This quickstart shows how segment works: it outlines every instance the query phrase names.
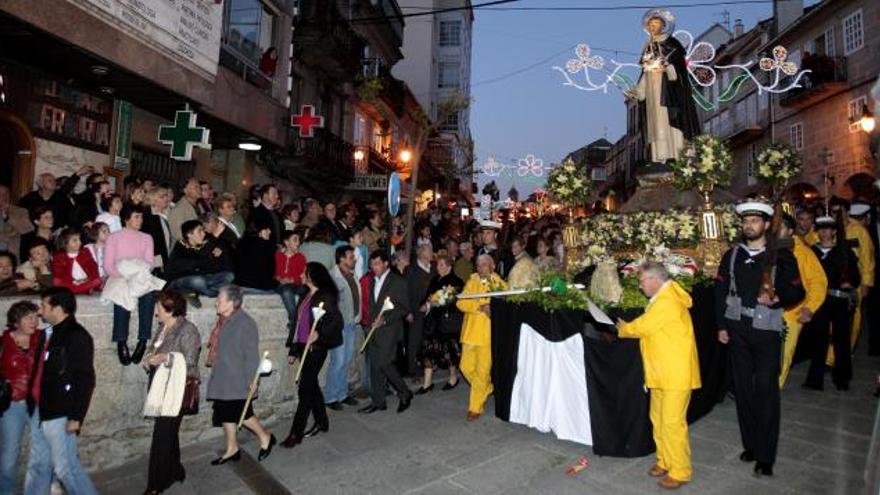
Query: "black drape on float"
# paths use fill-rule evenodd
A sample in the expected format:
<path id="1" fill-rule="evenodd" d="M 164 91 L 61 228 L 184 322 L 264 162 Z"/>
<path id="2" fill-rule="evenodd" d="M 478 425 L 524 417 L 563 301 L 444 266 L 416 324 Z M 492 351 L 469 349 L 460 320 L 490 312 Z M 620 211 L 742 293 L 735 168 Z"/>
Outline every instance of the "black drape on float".
<path id="1" fill-rule="evenodd" d="M 589 402 L 593 445 L 595 455 L 621 457 L 640 457 L 652 453 L 654 449 L 648 412 L 649 397 L 644 388 L 644 377 L 638 341 L 634 339 L 623 339 L 608 343 L 599 339 L 595 329 L 603 329 L 586 312 L 565 310 L 551 314 L 532 304 L 518 305 L 499 299 L 492 299 L 492 329 L 493 377 L 496 417 L 509 422 L 512 391 L 517 372 L 517 362 L 521 323 L 527 323 L 550 342 L 560 342 L 579 332 L 584 337 L 584 356 Z M 709 412 L 725 395 L 727 388 L 727 350 L 718 343 L 714 316 L 713 293 L 711 287 L 696 286 L 693 292 L 694 306 L 690 309 L 695 331 L 703 387 L 693 393 L 688 413 L 689 422 L 695 421 Z M 638 316 L 638 312 L 611 314 L 629 320 Z"/>

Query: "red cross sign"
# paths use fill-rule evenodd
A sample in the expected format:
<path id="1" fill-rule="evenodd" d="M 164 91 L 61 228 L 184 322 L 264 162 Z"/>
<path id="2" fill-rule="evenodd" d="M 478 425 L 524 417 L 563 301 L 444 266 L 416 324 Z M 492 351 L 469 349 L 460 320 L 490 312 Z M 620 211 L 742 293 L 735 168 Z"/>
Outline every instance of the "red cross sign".
<path id="1" fill-rule="evenodd" d="M 312 105 L 303 105 L 300 114 L 294 115 L 291 116 L 291 127 L 299 127 L 299 133 L 300 137 L 309 138 L 313 137 L 313 132 L 314 128 L 324 128 L 324 117 L 316 114 Z"/>

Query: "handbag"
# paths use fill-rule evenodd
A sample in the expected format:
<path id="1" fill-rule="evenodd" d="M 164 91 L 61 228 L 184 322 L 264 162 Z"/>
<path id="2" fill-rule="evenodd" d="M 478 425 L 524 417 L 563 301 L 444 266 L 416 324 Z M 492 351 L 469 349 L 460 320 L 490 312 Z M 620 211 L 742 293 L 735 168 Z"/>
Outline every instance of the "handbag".
<path id="1" fill-rule="evenodd" d="M 180 411 L 180 415 L 197 415 L 199 410 L 200 392 L 199 393 L 200 379 L 196 377 L 187 377 L 186 379 L 184 393 Z"/>

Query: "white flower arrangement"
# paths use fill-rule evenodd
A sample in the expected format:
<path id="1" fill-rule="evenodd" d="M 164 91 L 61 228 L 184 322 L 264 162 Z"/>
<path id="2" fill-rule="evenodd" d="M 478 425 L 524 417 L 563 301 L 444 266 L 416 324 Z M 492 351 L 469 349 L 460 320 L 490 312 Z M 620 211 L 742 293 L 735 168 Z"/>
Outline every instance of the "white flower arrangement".
<path id="1" fill-rule="evenodd" d="M 717 186 L 726 186 L 730 184 L 733 159 L 728 147 L 717 138 L 707 135 L 701 135 L 694 138 L 687 146 L 679 158 L 672 163 L 673 173 L 676 186 L 680 189 L 697 189 L 701 191 L 710 191 Z"/>
<path id="2" fill-rule="evenodd" d="M 802 170 L 802 160 L 798 153 L 789 147 L 783 144 L 771 144 L 757 155 L 755 159 L 755 169 L 757 178 L 770 185 L 775 189 L 783 190 L 789 181 L 800 174 Z"/>
<path id="3" fill-rule="evenodd" d="M 567 206 L 572 207 L 589 204 L 591 197 L 591 181 L 586 179 L 587 173 L 585 167 L 576 165 L 570 158 L 563 163 L 553 168 L 550 172 L 547 180 L 546 189 L 550 196 L 556 201 Z"/>
<path id="4" fill-rule="evenodd" d="M 654 261 L 662 263 L 671 277 L 676 278 L 683 276 L 694 276 L 699 272 L 699 267 L 696 262 L 692 257 L 674 253 L 663 244 L 657 246 L 649 247 L 639 259 L 629 263 L 621 269 L 621 273 L 625 276 L 637 273 L 640 266 L 647 261 Z"/>

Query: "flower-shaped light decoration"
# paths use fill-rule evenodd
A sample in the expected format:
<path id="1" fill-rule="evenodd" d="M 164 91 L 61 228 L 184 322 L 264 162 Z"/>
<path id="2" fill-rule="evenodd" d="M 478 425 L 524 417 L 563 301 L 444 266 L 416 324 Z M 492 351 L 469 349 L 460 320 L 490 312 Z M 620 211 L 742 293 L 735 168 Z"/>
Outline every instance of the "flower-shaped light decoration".
<path id="1" fill-rule="evenodd" d="M 759 65 L 762 70 L 769 72 L 775 70 L 781 70 L 785 75 L 792 76 L 798 73 L 798 66 L 793 62 L 786 60 L 788 53 L 786 48 L 782 46 L 775 46 L 772 51 L 773 55 L 772 59 L 765 57 L 760 59 Z"/>
<path id="2" fill-rule="evenodd" d="M 578 44 L 575 51 L 577 58 L 569 60 L 566 65 L 566 70 L 571 74 L 575 74 L 586 69 L 592 69 L 599 70 L 603 68 L 605 64 L 604 58 L 597 55 L 591 57 L 591 51 L 589 45 L 581 43 L 583 44 Z"/>
<path id="3" fill-rule="evenodd" d="M 675 33 L 675 37 L 679 39 L 686 48 L 686 67 L 695 82 L 701 86 L 706 87 L 712 86 L 716 80 L 716 71 L 711 65 L 714 60 L 716 53 L 714 46 L 707 42 L 701 41 L 695 44 L 693 35 L 689 31 L 680 30 Z"/>
<path id="4" fill-rule="evenodd" d="M 484 174 L 488 176 L 499 176 L 505 167 L 505 165 L 500 162 L 494 157 L 489 157 L 482 167 Z"/>
<path id="5" fill-rule="evenodd" d="M 523 159 L 518 160 L 517 174 L 521 177 L 524 177 L 530 174 L 534 175 L 536 177 L 541 177 L 544 173 L 544 167 L 543 160 L 538 158 L 531 154 L 529 154 Z"/>

